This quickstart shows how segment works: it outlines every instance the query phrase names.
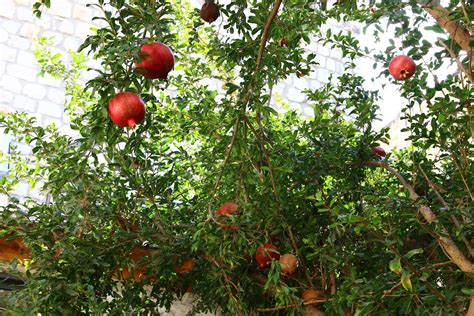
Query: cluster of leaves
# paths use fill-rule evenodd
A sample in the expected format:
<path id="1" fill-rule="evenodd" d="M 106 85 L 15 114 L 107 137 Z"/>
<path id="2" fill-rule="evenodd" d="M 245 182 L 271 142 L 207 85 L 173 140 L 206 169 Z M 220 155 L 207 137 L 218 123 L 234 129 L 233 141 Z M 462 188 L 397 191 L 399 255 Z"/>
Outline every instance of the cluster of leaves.
<path id="1" fill-rule="evenodd" d="M 193 312 L 220 310 L 231 315 L 248 315 L 262 308 L 277 307 L 289 315 L 302 313 L 300 292 L 307 287 L 321 288 L 327 293 L 326 314 L 391 314 L 424 315 L 430 313 L 449 315 L 464 311 L 470 294 L 469 278 L 448 259 L 432 236 L 445 226 L 461 247 L 473 237 L 468 228 L 472 203 L 471 116 L 466 114 L 465 106 L 472 96 L 472 86 L 456 75 L 441 80 L 429 72 L 443 66 L 435 59 L 421 63 L 426 51 L 434 49 L 417 29 L 425 19 L 418 1 L 370 1 L 372 10 L 353 1 L 341 1 L 336 6 L 299 0 L 284 3 L 272 24 L 260 65 L 257 53 L 273 2 L 236 0 L 221 6 L 222 25 L 207 26 L 198 18 L 197 9 L 182 1 L 148 1 L 98 0 L 93 6 L 102 11 L 103 26 L 80 47 L 101 63 L 96 76 L 81 89 L 78 79 L 86 61 L 82 54 L 73 53 L 73 66 L 67 67 L 43 45 L 36 54 L 44 72 L 65 79 L 72 135 L 63 135 L 53 127 L 43 128 L 22 113 L 0 117 L 0 125 L 22 142 L 30 144 L 41 168 L 32 167 L 44 179 L 43 192 L 49 196 L 48 202 L 10 200 L 11 204 L 1 209 L 1 228 L 22 235 L 33 253 L 25 289 L 9 295 L 9 308 L 19 313 L 69 314 L 155 313 L 157 305 L 167 307 L 191 285 L 197 300 Z M 317 55 L 306 52 L 303 46 L 316 41 L 341 49 L 350 70 L 362 54 L 371 54 L 384 67 L 395 51 L 407 47 L 420 66 L 415 78 L 400 85 L 401 94 L 409 101 L 403 112 L 412 147 L 385 158 L 416 190 L 423 200 L 413 203 L 400 186 L 399 180 L 384 171 L 365 167 L 364 162 L 377 159 L 368 148 L 388 141 L 388 128 L 375 132 L 372 126 L 378 110 L 378 93 L 364 90 L 362 77 L 348 72 L 320 88 L 307 92 L 308 104 L 314 108 L 314 118 L 304 120 L 295 112 L 278 113 L 270 106 L 272 86 L 294 73 L 300 78 L 314 69 Z M 328 19 L 361 21 L 381 32 L 386 21 L 406 36 L 400 47 L 387 47 L 385 52 L 365 50 L 350 32 L 320 31 Z M 163 41 L 175 51 L 176 68 L 167 81 L 150 81 L 132 69 L 140 45 L 149 41 Z M 118 90 L 136 91 L 146 103 L 146 120 L 134 130 L 124 130 L 112 124 L 107 116 L 107 102 Z M 283 253 L 295 253 L 301 262 L 297 273 L 290 277 L 282 275 L 280 266 L 275 261 L 268 270 L 259 269 L 253 258 L 257 246 L 270 241 Z M 224 230 L 213 212 L 225 200 L 239 203 L 239 215 L 230 218 L 237 230 Z M 148 250 L 137 265 L 145 268 L 145 278 L 117 280 L 117 270 L 139 271 L 130 253 L 138 247 Z M 428 225 L 416 214 L 419 202 L 430 206 L 438 214 L 438 222 Z M 191 257 L 195 263 L 192 270 L 183 274 L 175 272 L 179 263 Z M 287 47 L 278 44 L 283 35 L 290 39 Z M 207 82 L 221 84 L 223 89 L 213 89 Z M 25 164 L 25 178 L 34 175 Z M 453 2 L 449 6 L 457 12 L 462 9 Z"/>

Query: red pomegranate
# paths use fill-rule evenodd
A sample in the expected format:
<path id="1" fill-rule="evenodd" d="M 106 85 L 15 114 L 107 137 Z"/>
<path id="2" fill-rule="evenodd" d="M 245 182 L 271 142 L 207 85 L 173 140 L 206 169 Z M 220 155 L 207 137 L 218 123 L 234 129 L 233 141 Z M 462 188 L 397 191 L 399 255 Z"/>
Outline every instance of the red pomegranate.
<path id="1" fill-rule="evenodd" d="M 374 154 L 378 155 L 379 156 L 384 157 L 386 156 L 386 152 L 385 151 L 382 147 L 378 146 L 376 147 L 370 147 L 370 148 Z"/>
<path id="2" fill-rule="evenodd" d="M 238 209 L 238 205 L 236 203 L 232 202 L 224 202 L 219 208 L 216 213 L 219 217 L 236 215 Z M 231 231 L 235 231 L 237 226 L 233 225 L 218 225 L 224 230 Z M 221 219 L 218 220 L 221 221 Z M 224 220 L 225 222 L 225 217 Z"/>
<path id="3" fill-rule="evenodd" d="M 192 270 L 194 263 L 195 262 L 191 259 L 187 259 L 182 262 L 182 263 L 179 267 L 175 267 L 175 272 L 179 273 L 177 274 L 182 274 L 188 272 Z"/>
<path id="4" fill-rule="evenodd" d="M 256 251 L 255 256 L 256 260 L 260 267 L 260 268 L 264 268 L 268 267 L 271 263 L 272 260 L 277 260 L 281 257 L 277 250 L 277 247 L 269 243 L 263 243 L 265 244 L 259 246 Z"/>
<path id="5" fill-rule="evenodd" d="M 234 215 L 236 212 L 238 208 L 238 206 L 236 203 L 232 202 L 226 202 L 222 204 L 217 211 L 217 214 L 220 215 Z"/>
<path id="6" fill-rule="evenodd" d="M 202 19 L 207 22 L 210 23 L 214 22 L 220 16 L 219 7 L 215 4 L 213 0 L 205 0 L 205 2 L 202 7 L 199 14 Z"/>
<path id="7" fill-rule="evenodd" d="M 405 55 L 400 55 L 395 57 L 390 61 L 389 68 L 389 73 L 397 80 L 406 80 L 413 76 L 416 70 L 416 65 L 413 60 L 409 57 Z"/>
<path id="8" fill-rule="evenodd" d="M 283 274 L 290 275 L 294 273 L 295 273 L 298 267 L 298 262 L 297 257 L 292 254 L 285 254 L 280 257 L 279 261 L 281 265 L 281 270 Z"/>
<path id="9" fill-rule="evenodd" d="M 135 68 L 140 72 L 146 77 L 152 79 L 166 79 L 169 72 L 173 69 L 174 65 L 174 57 L 172 52 L 170 48 L 166 45 L 160 42 L 153 42 L 155 43 L 146 44 L 141 46 L 139 54 L 141 61 L 140 63 L 136 63 Z"/>
<path id="10" fill-rule="evenodd" d="M 145 115 L 145 108 L 144 103 L 138 95 L 134 93 L 130 92 L 120 92 L 110 99 L 108 104 L 109 116 L 113 123 L 122 127 L 134 128 L 136 124 L 140 122 L 144 119 Z"/>

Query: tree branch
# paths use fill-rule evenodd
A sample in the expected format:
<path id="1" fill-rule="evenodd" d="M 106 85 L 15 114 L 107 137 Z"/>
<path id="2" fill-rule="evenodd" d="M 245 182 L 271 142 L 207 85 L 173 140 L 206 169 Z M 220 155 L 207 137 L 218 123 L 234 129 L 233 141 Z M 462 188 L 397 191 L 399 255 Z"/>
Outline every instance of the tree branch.
<path id="1" fill-rule="evenodd" d="M 265 25 L 263 31 L 257 57 L 256 67 L 255 71 L 256 73 L 260 71 L 260 68 L 263 57 L 263 54 L 265 49 L 269 31 L 272 23 L 278 12 L 280 5 L 281 7 L 282 0 L 276 0 L 274 3 L 273 8 L 268 17 Z"/>
<path id="2" fill-rule="evenodd" d="M 462 63 L 453 51 L 441 40 L 437 41 L 449 52 L 450 56 L 454 59 L 458 66 L 461 72 L 463 72 L 466 76 L 470 82 L 470 83 L 474 85 L 474 75 L 467 69 L 466 69 Z"/>
<path id="3" fill-rule="evenodd" d="M 469 46 L 470 38 L 470 34 L 468 30 L 461 25 L 456 21 L 451 20 L 449 16 L 449 11 L 447 10 L 436 1 L 431 1 L 423 6 L 424 10 L 432 16 L 437 22 L 441 26 L 463 50 L 470 54 L 473 49 Z"/>
<path id="4" fill-rule="evenodd" d="M 254 310 L 257 312 L 272 312 L 296 307 L 301 305 L 308 306 L 306 305 L 311 305 L 323 303 L 327 301 L 327 299 L 319 299 L 317 300 L 309 300 L 302 303 L 295 303 L 283 306 L 276 307 L 270 308 L 258 308 Z"/>
<path id="5" fill-rule="evenodd" d="M 432 182 L 427 176 L 420 164 L 419 166 L 420 170 L 422 173 L 425 179 L 428 183 L 434 192 L 440 202 L 443 205 L 444 209 L 445 207 L 448 211 L 450 208 L 448 204 L 443 198 L 436 188 L 436 187 Z M 472 251 L 472 247 L 469 240 L 464 236 L 461 236 L 462 239 L 469 253 L 469 257 L 471 257 Z M 457 218 L 452 213 L 450 216 L 453 222 L 456 227 L 460 227 L 460 224 Z"/>
<path id="6" fill-rule="evenodd" d="M 454 263 L 464 272 L 474 274 L 474 264 L 467 259 L 463 252 L 459 249 L 451 237 L 448 231 L 443 226 L 442 230 L 442 234 L 433 233 L 440 245 L 449 257 L 450 260 Z M 413 187 L 404 179 L 402 175 L 398 173 L 395 169 L 391 167 L 385 162 L 366 161 L 361 164 L 366 166 L 379 167 L 387 170 L 398 178 L 402 185 L 409 193 L 409 198 L 414 202 L 418 201 L 420 197 L 415 191 Z M 417 210 L 429 224 L 437 220 L 437 217 L 429 207 L 425 205 L 420 205 Z"/>

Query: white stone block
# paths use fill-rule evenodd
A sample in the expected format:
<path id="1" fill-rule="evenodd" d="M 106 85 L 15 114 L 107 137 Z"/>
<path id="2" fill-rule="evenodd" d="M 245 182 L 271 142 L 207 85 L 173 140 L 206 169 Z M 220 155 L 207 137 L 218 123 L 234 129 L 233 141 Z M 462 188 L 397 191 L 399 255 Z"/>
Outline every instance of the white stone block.
<path id="1" fill-rule="evenodd" d="M 7 41 L 9 37 L 9 33 L 2 27 L 0 27 L 0 43 L 3 43 Z"/>
<path id="2" fill-rule="evenodd" d="M 295 87 L 301 91 L 303 91 L 307 89 L 309 89 L 309 84 L 306 78 L 305 77 L 301 78 L 297 78 L 295 75 L 293 82 L 294 82 L 294 87 Z"/>
<path id="3" fill-rule="evenodd" d="M 2 18 L 1 24 L 2 28 L 3 28 L 10 34 L 16 34 L 19 29 L 20 29 L 21 25 L 21 23 L 13 21 L 14 20 L 3 20 Z"/>
<path id="4" fill-rule="evenodd" d="M 42 85 L 34 83 L 29 83 L 24 86 L 23 91 L 24 95 L 28 96 L 34 99 L 40 100 L 44 98 L 46 95 L 46 89 Z"/>
<path id="5" fill-rule="evenodd" d="M 7 67 L 7 73 L 11 75 L 12 76 L 31 82 L 36 81 L 37 75 L 38 70 L 35 68 L 21 65 L 13 64 L 8 64 Z"/>
<path id="6" fill-rule="evenodd" d="M 52 28 L 51 27 L 51 23 L 52 19 L 51 16 L 47 15 L 42 15 L 41 19 L 39 19 L 35 18 L 34 23 L 34 24 L 38 26 L 42 29 L 44 30 Z"/>
<path id="7" fill-rule="evenodd" d="M 321 88 L 322 84 L 319 81 L 315 80 L 310 80 L 310 87 L 313 91 L 314 90 Z"/>
<path id="8" fill-rule="evenodd" d="M 22 87 L 22 85 L 19 79 L 8 75 L 3 75 L 1 78 L 0 82 L 0 86 L 5 89 L 14 93 L 17 94 L 21 93 Z"/>
<path id="9" fill-rule="evenodd" d="M 58 31 L 63 33 L 72 35 L 74 32 L 74 25 L 72 21 L 68 20 L 64 20 L 58 24 Z"/>
<path id="10" fill-rule="evenodd" d="M 88 23 L 81 22 L 77 22 L 76 27 L 75 34 L 77 37 L 85 39 L 87 36 L 95 34 L 94 33 L 91 29 L 92 25 Z"/>
<path id="11" fill-rule="evenodd" d="M 71 17 L 72 7 L 71 3 L 68 1 L 52 1 L 50 10 L 51 14 L 63 17 L 67 17 L 67 18 Z"/>
<path id="12" fill-rule="evenodd" d="M 27 156 L 32 154 L 32 147 L 24 143 L 17 143 L 15 144 L 16 148 L 16 151 L 20 154 L 22 155 Z"/>
<path id="13" fill-rule="evenodd" d="M 27 7 L 17 7 L 16 13 L 17 11 L 17 16 L 18 20 L 23 21 L 33 22 L 36 17 L 34 16 L 31 8 Z"/>
<path id="14" fill-rule="evenodd" d="M 332 72 L 335 72 L 336 70 L 336 64 L 335 60 L 331 58 L 327 58 L 326 61 L 326 67 L 324 67 L 328 70 Z"/>
<path id="15" fill-rule="evenodd" d="M 329 79 L 330 74 L 327 70 L 322 68 L 319 68 L 315 71 L 317 71 L 317 75 L 318 81 L 319 81 L 323 83 L 327 83 Z"/>
<path id="16" fill-rule="evenodd" d="M 332 48 L 330 52 L 330 56 L 336 60 L 341 60 L 343 56 L 342 55 L 342 50 L 338 48 Z"/>
<path id="17" fill-rule="evenodd" d="M 13 99 L 13 94 L 10 92 L 0 87 L 0 103 L 5 103 L 10 104 L 10 103 Z"/>
<path id="18" fill-rule="evenodd" d="M 30 23 L 26 23 L 21 27 L 20 32 L 20 36 L 31 39 L 37 38 L 39 33 L 40 33 L 41 29 L 39 26 Z"/>
<path id="19" fill-rule="evenodd" d="M 9 19 L 13 19 L 15 11 L 15 5 L 13 1 L 11 0 L 1 0 L 0 11 L 0 16 L 5 17 Z"/>
<path id="20" fill-rule="evenodd" d="M 78 51 L 77 50 L 83 41 L 78 38 L 74 37 L 69 37 L 65 38 L 63 45 L 66 50 Z"/>
<path id="21" fill-rule="evenodd" d="M 49 125 L 54 124 L 57 128 L 61 128 L 63 125 L 62 121 L 58 119 L 53 118 L 45 117 L 42 125 L 45 127 Z"/>
<path id="22" fill-rule="evenodd" d="M 83 5 L 74 5 L 72 17 L 75 19 L 90 23 L 91 23 L 92 19 L 92 10 L 89 8 Z"/>
<path id="23" fill-rule="evenodd" d="M 23 37 L 15 35 L 11 35 L 7 43 L 12 48 L 16 48 L 24 50 L 30 49 L 31 41 Z"/>
<path id="24" fill-rule="evenodd" d="M 319 46 L 318 44 L 318 54 L 320 54 L 324 56 L 329 56 L 330 54 L 330 49 L 326 46 L 324 46 L 320 44 Z"/>
<path id="25" fill-rule="evenodd" d="M 302 106 L 302 110 L 304 115 L 309 116 L 314 116 L 314 111 L 313 107 L 310 106 L 306 104 Z"/>
<path id="26" fill-rule="evenodd" d="M 8 196 L 4 194 L 0 194 L 0 206 L 7 206 L 9 202 L 8 200 Z"/>
<path id="27" fill-rule="evenodd" d="M 301 91 L 293 87 L 290 87 L 288 90 L 287 94 L 284 97 L 288 98 L 290 101 L 297 102 L 301 102 L 305 101 L 306 97 Z"/>
<path id="28" fill-rule="evenodd" d="M 59 79 L 57 79 L 48 74 L 44 74 L 43 76 L 39 76 L 38 79 L 38 83 L 39 83 L 45 86 L 60 87 L 62 83 L 63 82 Z"/>
<path id="29" fill-rule="evenodd" d="M 65 99 L 65 94 L 64 90 L 59 89 L 55 88 L 49 88 L 48 91 L 48 99 L 53 102 L 57 104 L 63 104 Z"/>
<path id="30" fill-rule="evenodd" d="M 29 6 L 31 1 L 29 0 L 15 0 L 16 4 L 18 4 L 24 6 Z"/>
<path id="31" fill-rule="evenodd" d="M 17 50 L 10 47 L 4 44 L 0 44 L 0 60 L 10 62 L 15 62 L 16 60 L 17 54 Z"/>
<path id="32" fill-rule="evenodd" d="M 38 108 L 38 112 L 52 117 L 59 118 L 62 116 L 63 112 L 62 107 L 59 105 L 55 103 L 47 101 L 40 101 L 39 104 Z"/>
<path id="33" fill-rule="evenodd" d="M 6 62 L 0 60 L 0 76 L 4 76 L 3 75 L 5 72 L 6 66 Z"/>
<path id="34" fill-rule="evenodd" d="M 30 112 L 35 112 L 36 106 L 36 101 L 30 98 L 26 97 L 22 95 L 17 95 L 14 100 L 13 105 L 14 108 L 18 110 L 24 110 Z"/>
<path id="35" fill-rule="evenodd" d="M 29 183 L 27 182 L 20 182 L 15 188 L 12 193 L 21 197 L 24 197 L 28 195 L 29 187 Z"/>
<path id="36" fill-rule="evenodd" d="M 326 61 L 327 57 L 323 56 L 322 55 L 318 53 L 319 54 L 317 54 L 315 59 L 319 66 L 320 67 L 325 68 L 326 66 Z"/>
<path id="37" fill-rule="evenodd" d="M 21 65 L 28 66 L 35 66 L 37 63 L 37 61 L 35 57 L 32 53 L 25 51 L 20 50 L 18 53 L 17 59 L 17 63 Z"/>

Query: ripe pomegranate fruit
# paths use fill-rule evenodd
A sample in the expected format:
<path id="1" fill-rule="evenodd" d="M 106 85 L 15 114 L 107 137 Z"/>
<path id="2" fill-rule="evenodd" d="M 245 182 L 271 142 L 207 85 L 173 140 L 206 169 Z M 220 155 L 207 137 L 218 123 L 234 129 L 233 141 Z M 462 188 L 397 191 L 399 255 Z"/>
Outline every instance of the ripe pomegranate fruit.
<path id="1" fill-rule="evenodd" d="M 226 202 L 222 204 L 217 211 L 217 214 L 220 215 L 233 215 L 237 212 L 238 206 L 236 203 L 232 202 Z"/>
<path id="2" fill-rule="evenodd" d="M 166 79 L 169 72 L 173 69 L 174 65 L 174 56 L 170 48 L 166 45 L 160 42 L 156 42 L 152 43 L 141 46 L 140 50 L 139 55 L 141 59 L 140 63 L 136 63 L 135 68 L 140 72 L 146 77 L 152 79 Z"/>
<path id="3" fill-rule="evenodd" d="M 188 272 L 191 270 L 194 264 L 194 261 L 191 259 L 187 259 L 183 261 L 183 262 L 179 267 L 175 268 L 176 273 L 181 274 Z"/>
<path id="4" fill-rule="evenodd" d="M 298 267 L 298 262 L 297 257 L 292 254 L 285 254 L 280 257 L 279 261 L 281 265 L 281 269 L 284 274 L 290 275 L 296 272 L 296 271 Z"/>
<path id="5" fill-rule="evenodd" d="M 277 250 L 277 247 L 269 243 L 263 243 L 265 244 L 259 246 L 256 251 L 255 256 L 256 260 L 259 265 L 260 268 L 264 268 L 268 267 L 271 263 L 272 260 L 277 260 L 281 257 Z"/>
<path id="6" fill-rule="evenodd" d="M 134 93 L 130 92 L 120 92 L 110 99 L 108 104 L 109 116 L 113 123 L 122 127 L 134 128 L 136 124 L 140 122 L 144 119 L 145 115 L 145 108 L 144 103 L 139 96 Z"/>
<path id="7" fill-rule="evenodd" d="M 318 290 L 313 288 L 308 288 L 302 292 L 301 297 L 304 301 L 305 302 L 306 302 L 323 299 L 325 296 L 324 292 L 322 290 Z M 315 305 L 319 304 L 320 303 L 315 303 Z"/>
<path id="8" fill-rule="evenodd" d="M 400 55 L 395 57 L 390 61 L 389 68 L 389 73 L 397 80 L 406 80 L 413 76 L 416 70 L 416 65 L 413 60 L 409 57 L 405 55 Z"/>
<path id="9" fill-rule="evenodd" d="M 205 0 L 205 2 L 202 7 L 199 14 L 202 19 L 207 22 L 210 23 L 214 22 L 220 16 L 219 7 L 215 4 L 213 0 Z"/>
<path id="10" fill-rule="evenodd" d="M 232 202 L 224 202 L 219 208 L 216 213 L 219 217 L 236 215 L 237 214 L 238 206 L 236 203 Z M 219 225 L 223 230 L 233 231 L 237 230 L 235 225 Z"/>
<path id="11" fill-rule="evenodd" d="M 386 152 L 385 151 L 382 147 L 378 146 L 376 147 L 370 147 L 370 148 L 374 154 L 379 156 L 384 157 L 386 156 Z"/>

